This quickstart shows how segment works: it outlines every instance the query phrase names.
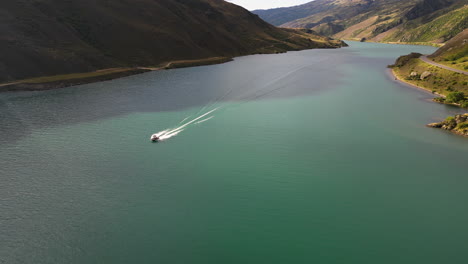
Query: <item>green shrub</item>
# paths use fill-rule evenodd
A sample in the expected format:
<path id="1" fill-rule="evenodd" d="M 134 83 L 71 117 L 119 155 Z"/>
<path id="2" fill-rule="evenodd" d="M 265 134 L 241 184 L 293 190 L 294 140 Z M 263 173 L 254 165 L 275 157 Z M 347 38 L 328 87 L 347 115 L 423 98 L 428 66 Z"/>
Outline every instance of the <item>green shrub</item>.
<path id="1" fill-rule="evenodd" d="M 410 60 L 414 58 L 418 58 L 422 56 L 422 54 L 418 53 L 411 53 L 411 54 L 403 56 L 401 56 L 396 60 L 395 64 L 387 66 L 390 67 L 400 67 L 406 65 Z M 410 70 L 413 71 L 413 68 Z"/>
<path id="2" fill-rule="evenodd" d="M 468 108 L 468 100 L 466 100 L 460 103 L 461 107 L 466 108 Z"/>
<path id="3" fill-rule="evenodd" d="M 455 118 L 452 116 L 448 116 L 445 120 L 445 121 L 450 122 L 454 120 Z"/>
<path id="4" fill-rule="evenodd" d="M 465 100 L 465 96 L 463 92 L 452 92 L 447 95 L 446 100 L 449 103 L 457 103 Z"/>
<path id="5" fill-rule="evenodd" d="M 460 123 L 457 127 L 460 129 L 468 129 L 468 122 L 462 122 L 464 123 Z"/>

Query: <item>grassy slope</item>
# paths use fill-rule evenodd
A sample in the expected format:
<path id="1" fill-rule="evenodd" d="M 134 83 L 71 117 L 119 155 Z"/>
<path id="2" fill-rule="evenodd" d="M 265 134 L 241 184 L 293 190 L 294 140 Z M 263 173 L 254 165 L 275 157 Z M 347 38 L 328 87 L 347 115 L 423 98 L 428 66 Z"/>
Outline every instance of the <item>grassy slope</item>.
<path id="1" fill-rule="evenodd" d="M 447 65 L 447 66 L 463 70 L 468 71 L 468 29 L 465 30 L 446 43 L 445 45 L 429 57 L 429 58 L 438 63 Z"/>
<path id="2" fill-rule="evenodd" d="M 391 41 L 396 39 L 407 42 L 413 42 L 417 41 L 426 42 L 444 42 L 453 37 L 455 33 L 461 32 L 463 30 L 468 26 L 468 6 L 463 6 L 447 13 L 443 9 L 433 16 L 436 18 L 424 21 L 428 17 L 419 18 L 413 21 L 410 21 L 404 24 L 404 26 L 400 26 L 396 32 L 388 36 L 384 37 L 383 41 Z"/>
<path id="3" fill-rule="evenodd" d="M 399 57 L 394 64 L 390 66 L 395 76 L 400 80 L 446 97 L 447 96 L 447 101 L 443 98 L 435 98 L 437 102 L 456 104 L 457 105 L 468 108 L 468 76 L 464 74 L 448 70 L 425 62 L 420 59 L 421 54 L 411 53 L 411 54 Z M 468 61 L 468 29 L 465 29 L 428 57 L 437 62 L 447 62 L 446 59 L 451 58 L 465 62 Z M 465 100 L 448 100 L 451 96 L 453 98 L 454 92 L 461 92 L 465 94 Z M 423 78 L 419 77 L 426 72 L 431 72 L 430 76 Z M 417 76 L 412 76 L 414 72 Z M 452 63 L 450 66 L 453 67 Z"/>
<path id="4" fill-rule="evenodd" d="M 437 93 L 445 96 L 454 91 L 461 91 L 468 95 L 468 80 L 467 76 L 459 73 L 457 73 L 428 64 L 417 58 L 411 60 L 403 66 L 393 68 L 395 75 L 406 82 L 425 89 L 429 91 L 433 91 Z M 415 72 L 419 75 L 428 70 L 432 75 L 423 80 L 418 79 L 416 80 L 411 80 L 410 77 L 411 72 Z"/>
<path id="5" fill-rule="evenodd" d="M 282 26 L 289 27 L 302 27 L 311 28 L 319 33 L 343 39 L 358 39 L 365 38 L 373 41 L 396 42 L 444 42 L 451 38 L 468 26 L 468 10 L 464 5 L 468 4 L 468 0 L 410 0 L 406 1 L 396 0 L 354 0 L 350 1 L 340 0 L 317 0 L 300 6 L 288 8 L 259 11 L 253 11 L 269 22 L 283 22 Z M 286 18 L 287 22 L 278 18 Z"/>
<path id="6" fill-rule="evenodd" d="M 273 53 L 319 47 L 339 47 L 341 43 L 325 40 L 315 34 L 279 29 L 266 23 L 245 9 L 221 0 L 118 0 L 114 1 L 100 0 L 30 0 L 26 1 L 1 1 L 0 7 L 0 83 L 45 76 L 51 76 L 78 73 L 91 73 L 97 70 L 109 68 L 133 68 L 141 66 L 154 67 L 174 60 L 201 60 L 214 57 L 230 57 L 258 53 Z"/>

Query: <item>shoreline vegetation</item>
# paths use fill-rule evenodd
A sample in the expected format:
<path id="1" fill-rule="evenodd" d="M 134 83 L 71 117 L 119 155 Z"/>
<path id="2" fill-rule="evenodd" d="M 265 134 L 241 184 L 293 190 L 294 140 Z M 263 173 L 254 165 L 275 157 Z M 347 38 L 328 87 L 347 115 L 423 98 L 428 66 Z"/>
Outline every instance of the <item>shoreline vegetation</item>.
<path id="1" fill-rule="evenodd" d="M 452 70 L 447 63 L 440 65 L 436 62 L 418 53 L 411 53 L 411 54 L 400 56 L 393 65 L 389 65 L 390 71 L 395 79 L 409 86 L 418 88 L 439 96 L 432 99 L 433 102 L 450 105 L 462 108 L 468 109 L 468 78 L 463 70 L 455 68 Z M 449 131 L 462 136 L 468 137 L 468 113 L 448 117 L 442 122 L 428 124 L 427 127 L 437 128 Z M 459 60 L 464 64 L 466 61 L 466 57 L 463 53 L 462 56 L 456 56 L 451 61 Z M 429 57 L 436 57 L 438 51 Z M 451 59 L 444 60 L 439 58 L 439 62 L 443 60 L 445 62 Z"/>
<path id="2" fill-rule="evenodd" d="M 441 129 L 446 130 L 461 136 L 468 137 L 468 113 L 457 115 L 453 116 L 447 117 L 444 121 L 440 122 L 432 123 L 425 125 L 428 127 Z M 432 102 L 443 104 L 452 105 L 452 106 L 461 107 L 461 105 L 457 103 L 450 103 L 446 102 L 448 96 L 442 95 L 444 94 L 439 94 L 428 89 L 409 82 L 396 73 L 394 68 L 390 68 L 389 72 L 395 80 L 407 86 L 416 88 L 435 95 L 439 96 L 432 99 Z"/>
<path id="3" fill-rule="evenodd" d="M 414 88 L 421 90 L 430 94 L 436 95 L 441 97 L 445 97 L 445 95 L 439 94 L 435 92 L 434 94 L 431 90 L 430 90 L 412 83 L 406 80 L 401 76 L 396 73 L 394 68 L 390 67 L 388 67 L 388 72 L 390 77 L 404 85 L 409 87 Z"/>
<path id="4" fill-rule="evenodd" d="M 445 119 L 444 121 L 437 123 L 432 123 L 427 125 L 428 127 L 437 128 L 453 132 L 454 133 L 463 136 L 468 137 L 468 113 L 464 114 L 461 114 L 453 116 L 455 117 L 450 116 Z"/>
<path id="5" fill-rule="evenodd" d="M 468 98 L 465 97 L 468 95 L 468 82 L 465 74 L 455 72 L 427 63 L 419 58 L 423 55 L 415 52 L 408 55 L 400 56 L 393 65 L 388 66 L 391 70 L 393 77 L 397 80 L 408 85 L 422 89 L 440 97 L 433 98 L 433 102 L 452 105 L 464 108 L 468 108 Z"/>

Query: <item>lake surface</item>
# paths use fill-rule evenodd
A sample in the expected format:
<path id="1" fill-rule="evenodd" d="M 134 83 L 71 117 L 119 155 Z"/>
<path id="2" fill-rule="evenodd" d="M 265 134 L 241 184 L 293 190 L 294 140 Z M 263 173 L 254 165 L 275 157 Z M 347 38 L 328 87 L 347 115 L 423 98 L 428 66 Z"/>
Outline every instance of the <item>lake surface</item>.
<path id="1" fill-rule="evenodd" d="M 431 53 L 436 49 L 430 47 L 349 42 L 351 47 L 337 50 L 313 50 L 274 55 L 258 55 L 237 58 L 234 62 L 218 65 L 147 73 L 111 81 L 44 92 L 0 93 L 0 263 L 204 263 L 409 263 L 464 263 L 468 257 L 468 139 L 441 130 L 426 128 L 426 124 L 460 112 L 457 108 L 432 103 L 430 93 L 401 85 L 390 78 L 385 67 L 401 55 L 412 52 Z M 213 119 L 198 124 L 192 123 L 176 136 L 157 144 L 149 143 L 150 134 L 177 126 L 189 115 L 188 122 L 214 108 Z"/>

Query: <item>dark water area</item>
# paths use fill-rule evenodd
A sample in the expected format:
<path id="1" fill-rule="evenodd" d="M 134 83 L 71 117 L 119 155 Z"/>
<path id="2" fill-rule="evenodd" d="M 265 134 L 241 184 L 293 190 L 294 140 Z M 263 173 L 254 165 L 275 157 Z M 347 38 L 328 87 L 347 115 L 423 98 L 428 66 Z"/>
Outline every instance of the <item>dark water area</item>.
<path id="1" fill-rule="evenodd" d="M 225 64 L 147 73 L 111 81 L 42 92 L 5 93 L 0 95 L 0 263 L 344 263 L 463 263 L 467 257 L 468 215 L 465 203 L 468 199 L 468 139 L 424 125 L 458 113 L 460 109 L 430 102 L 432 94 L 399 84 L 390 77 L 386 69 L 398 56 L 412 52 L 433 53 L 433 47 L 351 42 L 349 48 L 334 50 L 311 50 L 275 55 L 245 56 Z M 215 108 L 212 119 L 198 124 L 192 123 L 177 135 L 157 144 L 150 144 L 148 136 L 159 131 L 180 126 L 183 119 L 191 120 Z"/>

